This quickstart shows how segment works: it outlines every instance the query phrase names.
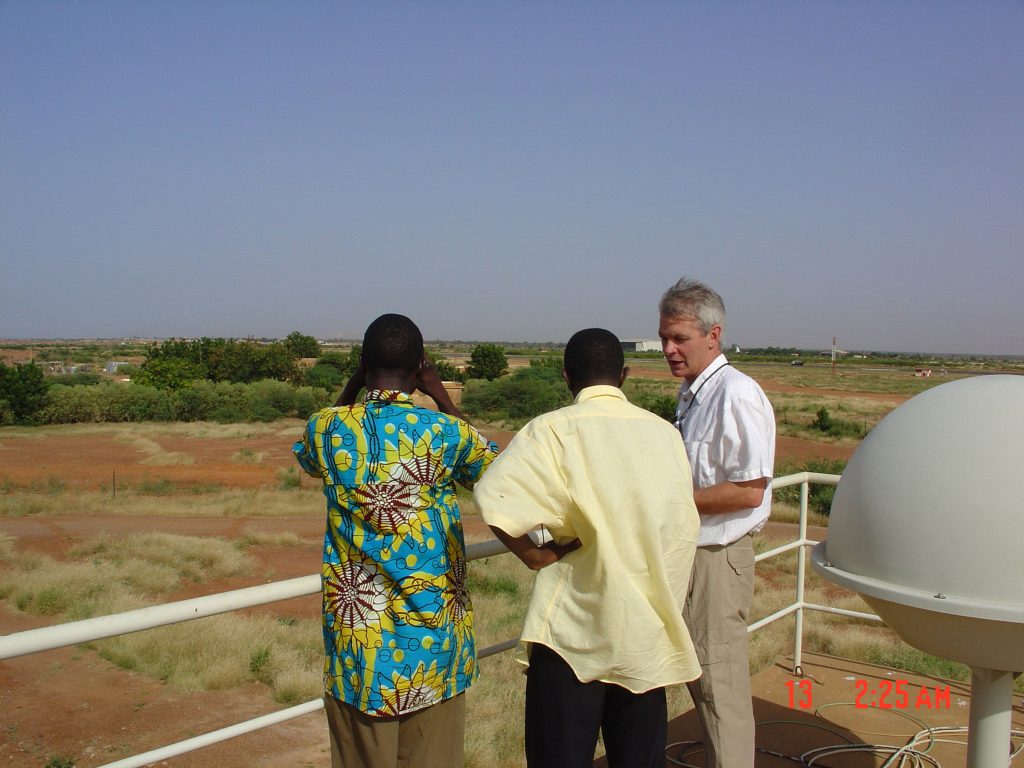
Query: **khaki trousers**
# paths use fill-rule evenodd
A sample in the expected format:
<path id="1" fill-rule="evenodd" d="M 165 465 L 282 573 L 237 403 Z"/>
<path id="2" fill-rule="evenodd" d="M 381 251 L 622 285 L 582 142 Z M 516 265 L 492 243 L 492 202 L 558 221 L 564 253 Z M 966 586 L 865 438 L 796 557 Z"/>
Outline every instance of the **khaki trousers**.
<path id="1" fill-rule="evenodd" d="M 705 765 L 709 768 L 753 768 L 755 740 L 747 645 L 747 624 L 753 595 L 754 577 L 753 535 L 748 534 L 736 542 L 723 546 L 698 547 L 683 615 L 693 641 L 702 670 L 702 677 L 688 684 L 704 733 Z"/>
<path id="2" fill-rule="evenodd" d="M 464 761 L 465 694 L 459 695 L 409 714 L 391 718 L 372 717 L 328 695 L 324 697 L 330 737 L 332 768 L 463 768 Z"/>

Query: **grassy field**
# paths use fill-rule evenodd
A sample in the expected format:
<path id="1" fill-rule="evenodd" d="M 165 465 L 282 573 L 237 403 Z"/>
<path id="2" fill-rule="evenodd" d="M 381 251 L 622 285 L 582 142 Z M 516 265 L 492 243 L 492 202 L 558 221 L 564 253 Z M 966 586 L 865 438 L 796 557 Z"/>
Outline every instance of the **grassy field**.
<path id="1" fill-rule="evenodd" d="M 50 438 L 110 438 L 142 455 L 151 474 L 144 480 L 113 487 L 76 488 L 73 477 L 43 471 L 34 483 L 13 482 L 0 473 L 0 518 L 86 518 L 113 515 L 132 517 L 308 518 L 322 515 L 322 499 L 316 486 L 301 481 L 291 467 L 269 472 L 270 483 L 250 489 L 171 481 L 171 473 L 194 467 L 196 452 L 173 442 L 253 438 L 253 445 L 233 448 L 223 462 L 244 471 L 273 463 L 266 443 L 282 443 L 284 454 L 297 433 L 297 422 L 254 425 L 76 425 L 60 427 L 0 429 L 0 450 L 14 451 L 26 442 Z M 0 538 L 0 598 L 13 610 L 65 620 L 105 614 L 165 601 L 186 586 L 264 575 L 256 555 L 267 548 L 317 553 L 319 542 L 290 533 L 243 530 L 230 538 L 155 533 L 89 536 L 58 558 L 22 547 L 11 537 Z M 88 647 L 118 666 L 164 681 L 177 690 L 230 690 L 258 682 L 277 703 L 290 704 L 319 696 L 322 652 L 318 615 L 300 618 L 255 614 L 232 614 L 94 643 Z M 866 432 L 903 398 L 954 377 L 915 378 L 907 371 L 845 369 L 833 375 L 827 366 L 740 365 L 759 380 L 770 382 L 780 435 L 856 445 L 860 435 L 828 435 L 813 425 L 821 410 Z M 506 768 L 522 765 L 522 713 L 525 682 L 521 667 L 507 653 L 481 661 L 482 679 L 470 692 L 467 766 Z M 813 613 L 805 619 L 804 648 L 943 677 L 967 678 L 967 668 L 927 656 L 905 646 L 882 624 Z M 480 648 L 515 636 L 521 626 L 533 575 L 510 555 L 474 562 L 469 571 Z M 759 566 L 754 609 L 755 619 L 792 602 L 798 554 L 790 554 Z M 757 632 L 751 639 L 751 672 L 756 672 L 792 652 L 792 617 Z M 633 393 L 672 394 L 679 384 L 663 375 L 664 362 L 643 360 L 634 365 Z M 860 599 L 840 592 L 808 570 L 807 600 L 866 611 Z M 670 692 L 670 711 L 675 716 L 691 706 L 682 686 Z M 777 503 L 772 519 L 795 522 L 794 508 Z M 760 552 L 781 543 L 763 536 L 756 542 Z M 470 498 L 463 494 L 464 515 L 475 515 Z M 811 524 L 827 525 L 827 518 L 816 517 Z"/>
<path id="2" fill-rule="evenodd" d="M 202 583 L 253 572 L 251 551 L 260 546 L 291 547 L 317 546 L 294 536 L 250 533 L 233 540 L 143 533 L 119 538 L 97 536 L 74 547 L 67 560 L 58 561 L 36 553 L 17 552 L 11 539 L 0 540 L 0 596 L 18 610 L 67 620 L 120 611 L 160 602 L 187 582 Z M 230 614 L 92 643 L 88 647 L 117 666 L 156 678 L 181 691 L 233 689 L 259 682 L 283 706 L 319 696 L 322 652 L 318 618 L 276 618 L 272 616 Z M 521 667 L 507 652 L 481 661 L 482 678 L 469 695 L 467 766 L 505 768 L 521 765 L 524 680 Z M 902 644 L 883 624 L 812 613 L 805 620 L 804 649 L 885 664 L 915 672 L 964 679 L 969 675 L 965 667 L 926 656 Z M 480 648 L 514 637 L 523 619 L 533 575 L 511 556 L 496 556 L 470 564 L 470 581 Z M 753 612 L 755 620 L 793 601 L 797 554 L 791 553 L 760 565 Z M 756 632 L 751 639 L 750 669 L 754 673 L 792 652 L 792 617 Z M 867 610 L 858 597 L 843 594 L 808 570 L 806 599 L 856 610 Z M 686 711 L 691 704 L 682 686 L 670 690 L 669 704 L 672 717 Z M 758 538 L 759 552 L 779 545 L 784 539 Z"/>

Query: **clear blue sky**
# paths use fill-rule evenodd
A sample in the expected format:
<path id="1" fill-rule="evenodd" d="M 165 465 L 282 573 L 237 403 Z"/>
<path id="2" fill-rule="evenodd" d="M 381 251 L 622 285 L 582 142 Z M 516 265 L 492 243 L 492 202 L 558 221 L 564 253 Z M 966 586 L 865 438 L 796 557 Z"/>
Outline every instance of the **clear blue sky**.
<path id="1" fill-rule="evenodd" d="M 380 312 L 401 311 L 417 320 L 428 339 L 559 341 L 583 326 L 605 326 L 625 338 L 655 338 L 660 293 L 683 273 L 705 280 L 722 293 L 730 314 L 725 340 L 745 346 L 829 347 L 833 334 L 846 349 L 1024 354 L 1024 7 L 1018 0 L 971 2 L 794 2 L 388 2 L 0 0 L 0 337 L 282 336 L 290 332 L 356 337 Z"/>

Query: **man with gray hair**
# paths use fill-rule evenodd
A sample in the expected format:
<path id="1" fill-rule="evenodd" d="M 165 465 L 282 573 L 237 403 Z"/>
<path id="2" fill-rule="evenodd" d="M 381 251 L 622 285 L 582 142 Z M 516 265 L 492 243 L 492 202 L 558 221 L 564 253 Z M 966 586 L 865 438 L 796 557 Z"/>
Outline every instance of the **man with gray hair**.
<path id="1" fill-rule="evenodd" d="M 776 426 L 772 407 L 759 384 L 730 365 L 721 349 L 726 313 L 721 297 L 703 283 L 684 277 L 664 293 L 659 305 L 659 333 L 664 354 L 673 376 L 682 379 L 675 423 L 682 435 L 693 475 L 694 498 L 700 517 L 700 535 L 683 618 L 689 629 L 703 670 L 700 679 L 688 684 L 704 733 L 705 764 L 709 768 L 752 768 L 754 764 L 754 725 L 748 663 L 746 627 L 753 595 L 754 573 L 753 534 L 762 527 L 770 514 Z"/>

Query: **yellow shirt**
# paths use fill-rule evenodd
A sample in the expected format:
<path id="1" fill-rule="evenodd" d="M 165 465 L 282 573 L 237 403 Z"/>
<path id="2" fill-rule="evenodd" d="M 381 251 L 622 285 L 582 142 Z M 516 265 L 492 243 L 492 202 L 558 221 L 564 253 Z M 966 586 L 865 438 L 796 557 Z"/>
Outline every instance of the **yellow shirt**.
<path id="1" fill-rule="evenodd" d="M 701 673 L 682 614 L 699 531 L 699 518 L 693 501 L 691 474 L 681 437 L 671 424 L 628 402 L 618 387 L 596 386 L 582 389 L 574 404 L 538 417 L 525 426 L 477 484 L 474 497 L 486 522 L 516 537 L 543 525 L 558 541 L 578 538 L 583 546 L 537 573 L 517 658 L 527 664 L 523 644 L 538 642 L 552 649 L 568 663 L 582 682 L 599 681 L 616 684 L 636 693 L 696 679 Z"/>

